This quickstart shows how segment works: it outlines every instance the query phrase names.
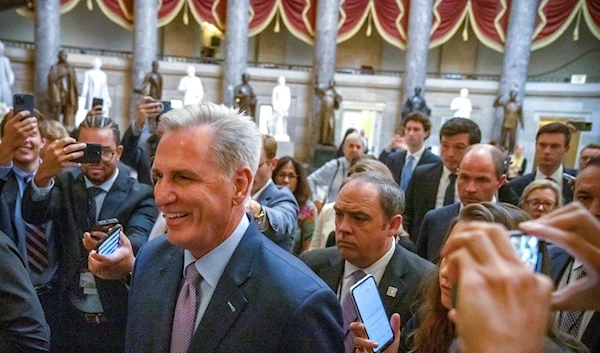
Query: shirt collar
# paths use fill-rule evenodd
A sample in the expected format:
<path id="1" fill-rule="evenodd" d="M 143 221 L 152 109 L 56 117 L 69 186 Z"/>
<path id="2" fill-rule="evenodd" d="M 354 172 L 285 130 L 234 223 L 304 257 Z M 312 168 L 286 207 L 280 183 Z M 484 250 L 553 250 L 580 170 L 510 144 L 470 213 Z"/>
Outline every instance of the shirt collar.
<path id="1" fill-rule="evenodd" d="M 421 148 L 414 153 L 411 153 L 410 150 L 407 149 L 407 152 L 406 159 L 408 159 L 408 157 L 412 155 L 413 156 L 415 160 L 419 160 L 424 152 L 425 148 L 424 144 Z"/>
<path id="2" fill-rule="evenodd" d="M 97 187 L 101 189 L 107 193 L 109 192 L 117 178 L 119 173 L 119 169 L 115 167 L 115 172 L 112 177 L 103 183 L 99 185 L 96 185 L 93 183 L 84 175 L 84 182 L 85 180 L 86 189 L 88 189 L 91 187 Z"/>
<path id="3" fill-rule="evenodd" d="M 453 173 L 444 165 L 443 165 L 443 169 L 441 179 L 448 179 L 451 173 L 452 175 Z M 457 173 L 457 171 L 455 171 L 454 174 L 458 174 Z"/>
<path id="4" fill-rule="evenodd" d="M 494 204 L 498 203 L 498 201 L 495 195 L 494 195 L 491 201 L 490 202 Z M 461 202 L 460 202 L 460 206 L 459 210 L 461 210 L 466 206 Z"/>
<path id="5" fill-rule="evenodd" d="M 536 180 L 543 179 L 547 179 L 545 178 L 549 177 L 556 182 L 561 185 L 562 185 L 563 171 L 563 166 L 561 165 L 550 175 L 545 175 L 538 167 L 536 174 Z"/>
<path id="6" fill-rule="evenodd" d="M 184 261 L 183 274 L 185 278 L 185 271 L 188 265 L 195 262 L 196 268 L 202 277 L 213 289 L 217 284 L 232 256 L 243 236 L 246 232 L 250 223 L 246 215 L 244 215 L 236 228 L 231 235 L 215 248 L 197 260 L 188 249 L 184 250 Z"/>
<path id="7" fill-rule="evenodd" d="M 16 175 L 18 180 L 23 181 L 24 181 L 25 177 L 29 175 L 30 175 L 34 176 L 37 171 L 36 169 L 35 171 L 30 173 L 23 170 L 16 166 L 16 164 L 12 164 L 12 169 L 13 171 Z"/>
<path id="8" fill-rule="evenodd" d="M 258 199 L 264 190 L 272 183 L 272 179 L 268 179 L 268 180 L 256 193 L 252 195 L 252 199 L 256 200 L 257 199 Z"/>
<path id="9" fill-rule="evenodd" d="M 344 279 L 352 275 L 356 270 L 361 270 L 367 274 L 372 274 L 375 278 L 378 285 L 384 272 L 394 253 L 396 245 L 394 239 L 391 243 L 390 249 L 378 260 L 370 266 L 366 268 L 362 269 L 352 264 L 345 260 L 344 272 L 343 277 Z"/>

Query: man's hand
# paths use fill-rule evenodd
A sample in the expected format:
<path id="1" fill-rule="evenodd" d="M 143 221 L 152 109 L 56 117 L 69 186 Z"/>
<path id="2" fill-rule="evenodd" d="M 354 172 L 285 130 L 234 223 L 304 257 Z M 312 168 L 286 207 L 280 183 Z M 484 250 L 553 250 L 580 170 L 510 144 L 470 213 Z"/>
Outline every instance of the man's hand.
<path id="1" fill-rule="evenodd" d="M 354 333 L 353 343 L 356 348 L 355 352 L 371 352 L 380 345 L 376 342 L 366 338 L 366 332 L 364 324 L 359 322 L 354 322 L 349 325 L 350 330 Z M 390 319 L 390 324 L 392 328 L 394 336 L 394 342 L 382 353 L 395 353 L 399 351 L 400 333 L 400 325 L 401 319 L 399 313 L 394 313 Z"/>
<path id="2" fill-rule="evenodd" d="M 91 251 L 97 248 L 98 244 L 99 241 L 104 238 L 107 234 L 107 233 L 100 231 L 94 231 L 90 232 L 85 232 L 82 238 L 82 241 L 85 248 L 89 251 Z"/>
<path id="3" fill-rule="evenodd" d="M 4 127 L 3 137 L 0 143 L 0 165 L 8 166 L 15 152 L 22 146 L 23 146 L 28 138 L 35 135 L 38 131 L 37 119 L 34 117 L 26 117 L 31 113 L 28 111 L 22 111 L 15 115 L 12 108 L 5 118 L 7 121 Z"/>
<path id="4" fill-rule="evenodd" d="M 90 251 L 88 258 L 88 269 L 97 277 L 108 280 L 117 280 L 126 278 L 133 270 L 135 259 L 130 241 L 122 231 L 120 234 L 119 246 L 114 253 L 107 255 L 100 255 L 94 250 Z"/>
<path id="5" fill-rule="evenodd" d="M 509 236 L 503 227 L 495 224 L 476 222 L 469 222 L 456 234 L 449 238 L 442 251 L 442 255 L 447 261 L 449 282 L 457 286 L 456 308 L 450 311 L 449 318 L 455 323 L 462 352 L 517 352 L 529 353 L 542 352 L 550 313 L 550 303 L 552 283 L 548 277 L 531 272 L 518 257 L 511 244 Z"/>
<path id="6" fill-rule="evenodd" d="M 261 211 L 261 205 L 256 201 L 252 199 L 250 199 L 247 209 L 248 213 L 254 218 L 256 219 L 259 215 Z"/>
<path id="7" fill-rule="evenodd" d="M 93 106 L 91 110 L 86 114 L 86 118 L 89 117 L 97 116 L 101 116 L 103 113 L 103 106 L 101 105 L 95 105 L 97 106 Z"/>
<path id="8" fill-rule="evenodd" d="M 50 185 L 50 180 L 64 171 L 66 168 L 79 166 L 72 161 L 84 155 L 82 150 L 86 148 L 86 143 L 79 143 L 73 138 L 69 137 L 58 140 L 57 140 L 50 144 L 45 152 L 44 159 L 37 172 L 34 178 L 35 184 L 40 187 L 46 187 Z"/>
<path id="9" fill-rule="evenodd" d="M 573 202 L 535 220 L 521 223 L 520 228 L 525 232 L 558 245 L 575 258 L 581 261 L 588 276 L 571 283 L 566 287 L 554 293 L 552 297 L 552 310 L 600 310 L 600 221 L 593 216 L 585 207 L 578 202 Z"/>
<path id="10" fill-rule="evenodd" d="M 160 101 L 154 101 L 152 97 L 148 96 L 143 96 L 140 100 L 138 104 L 136 116 L 135 121 L 135 125 L 138 129 L 142 129 L 144 125 L 149 118 L 154 118 L 158 116 L 162 111 L 164 107 Z"/>

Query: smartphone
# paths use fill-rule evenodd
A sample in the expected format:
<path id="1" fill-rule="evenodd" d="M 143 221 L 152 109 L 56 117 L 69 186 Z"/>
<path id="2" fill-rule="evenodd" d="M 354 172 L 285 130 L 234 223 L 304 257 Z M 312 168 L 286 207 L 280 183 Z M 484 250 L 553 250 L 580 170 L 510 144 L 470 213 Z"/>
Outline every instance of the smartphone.
<path id="1" fill-rule="evenodd" d="M 122 229 L 122 225 L 118 224 L 111 228 L 105 237 L 104 237 L 98 242 L 97 249 L 97 253 L 103 255 L 109 255 L 113 253 L 118 248 L 119 244 L 120 233 Z"/>
<path id="2" fill-rule="evenodd" d="M 73 161 L 73 162 L 85 164 L 99 164 L 101 160 L 102 146 L 99 144 L 92 143 L 88 143 L 84 150 L 83 149 L 84 154 L 83 156 Z"/>
<path id="3" fill-rule="evenodd" d="M 34 112 L 34 99 L 33 95 L 29 94 L 13 94 L 13 110 L 15 115 L 22 111 L 26 110 L 31 113 L 25 118 L 31 117 Z"/>
<path id="4" fill-rule="evenodd" d="M 368 275 L 352 286 L 350 290 L 352 299 L 358 315 L 359 320 L 364 324 L 367 336 L 367 338 L 378 343 L 380 345 L 372 351 L 376 353 L 383 351 L 393 343 L 394 337 L 393 331 L 391 327 L 380 296 L 375 279 L 372 275 Z"/>
<path id="5" fill-rule="evenodd" d="M 172 110 L 172 106 L 171 101 L 161 101 L 162 105 L 163 105 L 163 109 L 161 113 L 162 114 L 164 114 Z"/>
<path id="6" fill-rule="evenodd" d="M 94 97 L 92 103 L 92 108 L 98 105 L 103 106 L 103 100 L 102 98 L 98 98 Z"/>
<path id="7" fill-rule="evenodd" d="M 592 122 L 578 121 L 571 121 L 570 124 L 574 127 L 575 127 L 577 131 L 591 131 L 592 129 Z"/>
<path id="8" fill-rule="evenodd" d="M 98 231 L 106 233 L 108 233 L 111 228 L 115 226 L 119 223 L 118 219 L 114 218 L 103 220 L 98 221 L 92 230 L 93 231 Z"/>
<path id="9" fill-rule="evenodd" d="M 533 236 L 525 234 L 518 230 L 514 230 L 509 232 L 511 242 L 520 259 L 532 270 L 541 273 L 543 261 L 543 253 L 541 249 L 544 242 Z"/>

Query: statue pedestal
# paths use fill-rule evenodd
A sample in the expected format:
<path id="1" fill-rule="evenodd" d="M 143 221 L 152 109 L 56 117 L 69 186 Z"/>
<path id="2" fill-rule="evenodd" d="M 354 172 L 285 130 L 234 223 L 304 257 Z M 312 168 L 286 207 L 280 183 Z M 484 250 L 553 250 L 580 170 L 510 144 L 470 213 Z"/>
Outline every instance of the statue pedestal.
<path id="1" fill-rule="evenodd" d="M 280 158 L 284 156 L 289 156 L 294 157 L 294 147 L 295 149 L 294 143 L 288 140 L 289 141 L 282 141 L 278 139 L 277 140 L 277 153 L 275 157 Z"/>
<path id="2" fill-rule="evenodd" d="M 308 174 L 317 169 L 323 165 L 328 161 L 334 158 L 337 148 L 334 146 L 327 146 L 318 144 L 315 148 L 313 158 Z"/>

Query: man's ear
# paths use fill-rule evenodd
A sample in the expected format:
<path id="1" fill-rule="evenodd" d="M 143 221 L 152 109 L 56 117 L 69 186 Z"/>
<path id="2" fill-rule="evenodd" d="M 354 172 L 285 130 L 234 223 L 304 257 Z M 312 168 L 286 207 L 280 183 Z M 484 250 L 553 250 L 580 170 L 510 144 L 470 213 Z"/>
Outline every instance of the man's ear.
<path id="1" fill-rule="evenodd" d="M 272 159 L 270 163 L 270 167 L 271 171 L 273 171 L 277 165 L 278 161 L 278 158 L 276 157 Z"/>
<path id="2" fill-rule="evenodd" d="M 238 205 L 243 204 L 247 196 L 250 192 L 252 185 L 253 181 L 253 177 L 252 173 L 248 167 L 244 167 L 236 171 L 232 179 L 234 189 L 234 193 L 233 200 L 234 205 Z"/>
<path id="3" fill-rule="evenodd" d="M 397 214 L 392 217 L 388 222 L 389 228 L 388 233 L 388 237 L 394 237 L 398 232 L 402 224 L 403 218 L 401 214 Z"/>
<path id="4" fill-rule="evenodd" d="M 117 156 L 117 161 L 120 160 L 121 157 L 124 149 L 123 145 L 118 145 L 116 150 Z"/>

